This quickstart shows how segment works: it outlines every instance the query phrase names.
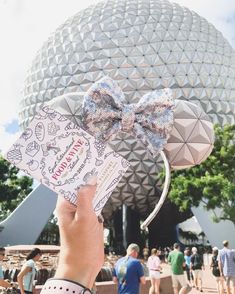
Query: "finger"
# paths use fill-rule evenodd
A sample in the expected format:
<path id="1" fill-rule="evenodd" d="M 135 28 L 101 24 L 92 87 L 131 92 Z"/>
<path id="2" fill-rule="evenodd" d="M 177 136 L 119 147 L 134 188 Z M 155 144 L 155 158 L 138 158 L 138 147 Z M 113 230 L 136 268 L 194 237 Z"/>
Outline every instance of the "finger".
<path id="1" fill-rule="evenodd" d="M 97 177 L 95 176 L 91 176 L 88 180 L 86 184 L 86 185 L 81 186 L 78 195 L 78 199 L 77 206 L 82 205 L 87 203 L 87 204 L 92 202 L 95 195 L 96 190 L 97 186 Z"/>
<path id="2" fill-rule="evenodd" d="M 101 213 L 99 216 L 98 214 L 98 222 L 102 224 L 103 224 L 104 220 L 103 216 L 102 215 Z"/>
<path id="3" fill-rule="evenodd" d="M 81 216 L 86 215 L 94 212 L 92 202 L 94 198 L 96 191 L 97 185 L 92 185 L 94 186 L 88 185 L 86 185 L 81 188 L 78 194 L 77 209 L 76 213 L 79 217 L 83 217 Z"/>
<path id="4" fill-rule="evenodd" d="M 76 206 L 72 204 L 62 196 L 60 195 L 58 195 L 57 203 L 56 205 L 56 209 L 55 213 L 58 218 L 59 222 L 66 222 L 64 223 L 70 222 L 73 220 L 76 210 Z"/>

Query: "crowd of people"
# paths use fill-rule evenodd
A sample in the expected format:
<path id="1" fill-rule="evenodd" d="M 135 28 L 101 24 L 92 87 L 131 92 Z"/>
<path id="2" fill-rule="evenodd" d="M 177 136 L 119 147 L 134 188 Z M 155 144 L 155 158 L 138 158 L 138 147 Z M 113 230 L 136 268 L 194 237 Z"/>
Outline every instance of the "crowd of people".
<path id="1" fill-rule="evenodd" d="M 194 288 L 203 293 L 203 270 L 205 269 L 202 252 L 201 254 L 196 247 L 189 248 L 188 246 L 182 253 L 179 243 L 175 243 L 169 253 L 165 255 L 165 261 L 170 265 L 171 269 L 172 285 L 174 294 L 183 294 L 190 293 L 191 289 Z M 130 244 L 127 250 L 127 255 L 118 260 L 114 269 L 114 282 L 118 283 L 118 294 L 125 294 L 127 293 L 138 294 L 140 284 L 145 284 L 146 280 L 141 264 L 137 257 L 139 253 L 139 248 L 137 244 Z M 223 247 L 220 251 L 217 247 L 212 248 L 212 253 L 209 265 L 219 294 L 227 293 L 228 294 L 235 294 L 235 250 L 229 249 L 229 242 L 224 240 Z M 143 255 L 147 262 L 148 273 L 151 283 L 149 290 L 149 294 L 160 294 L 160 274 L 162 270 L 161 251 L 153 248 L 149 257 L 147 257 L 147 249 L 144 250 Z"/>
<path id="2" fill-rule="evenodd" d="M 175 243 L 174 248 L 170 253 L 167 260 L 171 266 L 172 274 L 172 285 L 174 290 L 174 294 L 180 294 L 189 293 L 193 287 L 203 293 L 203 270 L 205 270 L 203 252 L 200 253 L 196 247 L 188 248 L 187 246 L 184 250 L 184 254 L 180 249 L 179 244 Z M 220 251 L 217 247 L 212 247 L 212 254 L 209 261 L 209 267 L 214 278 L 214 280 L 217 286 L 217 290 L 219 294 L 227 293 L 228 294 L 235 294 L 235 250 L 229 249 L 229 243 L 226 239 L 223 243 L 223 247 Z"/>
<path id="3" fill-rule="evenodd" d="M 166 262 L 170 265 L 172 274 L 172 285 L 174 294 L 178 293 L 182 294 L 187 293 L 193 288 L 203 292 L 203 272 L 204 268 L 203 255 L 195 246 L 191 248 L 187 247 L 182 252 L 178 243 L 171 248 L 160 249 L 152 248 L 151 253 L 147 247 L 143 249 L 141 259 L 140 256 L 140 247 L 136 244 L 130 244 L 127 249 L 125 256 L 117 260 L 117 256 L 113 258 L 111 266 L 112 268 L 113 280 L 118 286 L 118 293 L 131 293 L 135 294 L 139 293 L 139 286 L 146 283 L 146 277 L 149 277 L 151 284 L 149 290 L 149 294 L 160 294 L 160 289 L 161 273 Z M 216 247 L 213 248 L 210 257 L 209 266 L 219 293 L 235 294 L 235 251 L 228 249 L 229 245 L 228 241 L 223 241 L 223 249 L 220 250 Z M 28 294 L 33 293 L 35 275 L 36 273 L 36 265 L 41 256 L 41 250 L 35 247 L 26 257 L 26 261 L 18 272 L 17 277 L 19 293 Z M 4 279 L 2 267 L 0 267 L 0 286 L 6 288 L 12 287 L 10 281 Z M 4 259 L 5 252 L 5 248 L 0 248 L 0 261 Z M 92 289 L 93 293 L 97 292 L 94 283 Z"/>
<path id="4" fill-rule="evenodd" d="M 103 225 L 102 218 L 97 218 L 92 206 L 92 202 L 96 189 L 96 179 L 90 179 L 88 183 L 80 189 L 78 200 L 77 207 L 71 204 L 60 196 L 56 208 L 60 232 L 61 244 L 58 265 L 54 277 L 47 280 L 42 289 L 41 294 L 84 293 L 82 294 L 95 293 L 95 280 L 104 262 Z M 165 251 L 165 261 L 171 266 L 172 284 L 174 294 L 185 294 L 190 292 L 192 287 L 194 287 L 203 293 L 202 272 L 204 268 L 203 259 L 196 247 L 191 248 L 186 248 L 183 254 L 179 244 L 175 243 L 172 250 Z M 118 294 L 139 294 L 140 284 L 146 284 L 146 275 L 142 264 L 138 258 L 140 251 L 138 244 L 130 244 L 126 251 L 126 256 L 119 258 L 115 264 L 112 272 L 113 276 L 113 281 L 118 284 Z M 226 294 L 235 294 L 235 251 L 229 248 L 229 241 L 223 241 L 223 249 L 213 248 L 213 253 L 210 264 L 212 273 L 218 286 L 218 293 L 223 294 L 226 287 Z M 35 263 L 41 258 L 41 252 L 37 247 L 28 254 L 25 262 L 17 276 L 20 294 L 34 294 Z M 150 255 L 145 254 L 146 264 L 151 284 L 148 294 L 159 294 L 162 268 L 161 252 L 153 248 Z M 4 288 L 8 288 L 12 286 L 8 281 L 4 280 L 2 268 L 0 264 L 0 285 Z M 3 258 L 5 253 L 5 248 L 0 248 L 0 262 Z"/>

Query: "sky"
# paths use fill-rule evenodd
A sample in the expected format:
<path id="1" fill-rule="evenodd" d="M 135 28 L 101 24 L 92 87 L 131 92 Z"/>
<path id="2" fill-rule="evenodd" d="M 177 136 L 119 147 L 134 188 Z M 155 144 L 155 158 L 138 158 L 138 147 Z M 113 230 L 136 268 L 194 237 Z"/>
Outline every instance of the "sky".
<path id="1" fill-rule="evenodd" d="M 5 152 L 14 142 L 19 136 L 18 119 L 19 103 L 22 97 L 21 94 L 28 68 L 36 53 L 42 46 L 52 32 L 69 17 L 81 10 L 101 1 L 97 0 L 0 0 L 0 34 L 1 38 L 0 47 L 0 79 L 1 83 L 0 114 L 0 152 Z M 170 2 L 175 2 L 192 10 L 204 17 L 218 29 L 235 49 L 235 0 L 176 0 Z"/>

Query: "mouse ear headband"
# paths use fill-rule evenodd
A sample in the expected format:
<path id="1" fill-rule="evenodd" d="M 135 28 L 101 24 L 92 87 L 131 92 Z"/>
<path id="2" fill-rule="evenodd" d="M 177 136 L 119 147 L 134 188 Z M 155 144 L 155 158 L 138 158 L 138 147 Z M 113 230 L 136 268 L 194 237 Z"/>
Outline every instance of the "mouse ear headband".
<path id="1" fill-rule="evenodd" d="M 115 81 L 108 77 L 105 77 L 93 84 L 84 97 L 82 112 L 82 120 L 83 128 L 94 136 L 95 136 L 97 140 L 106 141 L 111 140 L 116 137 L 119 132 L 125 132 L 137 138 L 143 143 L 153 156 L 155 156 L 163 149 L 170 135 L 173 125 L 173 116 L 174 102 L 170 88 L 151 92 L 143 96 L 138 103 L 127 104 L 124 94 Z"/>
<path id="2" fill-rule="evenodd" d="M 81 108 L 77 106 L 76 120 L 80 126 L 93 135 L 97 140 L 104 141 L 112 140 L 120 132 L 125 132 L 136 137 L 145 145 L 147 150 L 154 156 L 161 155 L 165 166 L 166 175 L 163 190 L 160 198 L 154 210 L 142 224 L 140 228 L 145 229 L 157 214 L 163 204 L 168 192 L 170 181 L 170 169 L 178 169 L 187 168 L 199 164 L 207 158 L 211 152 L 213 147 L 214 139 L 213 125 L 208 116 L 201 108 L 194 104 L 183 100 L 174 100 L 170 89 L 157 90 L 146 94 L 135 104 L 127 104 L 124 94 L 119 86 L 109 77 L 105 76 L 100 80 L 93 84 L 87 92 L 83 94 L 83 104 Z M 79 99 L 82 93 L 71 93 L 55 98 L 50 102 L 56 109 L 70 118 L 69 114 Z M 74 119 L 74 113 L 70 116 Z"/>

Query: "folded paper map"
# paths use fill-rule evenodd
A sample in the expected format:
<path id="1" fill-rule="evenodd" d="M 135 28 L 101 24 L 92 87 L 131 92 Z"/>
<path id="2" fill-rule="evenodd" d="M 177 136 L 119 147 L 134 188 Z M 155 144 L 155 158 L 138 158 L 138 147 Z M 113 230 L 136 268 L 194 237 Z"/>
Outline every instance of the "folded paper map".
<path id="1" fill-rule="evenodd" d="M 98 185 L 93 204 L 96 214 L 99 215 L 106 202 L 129 166 L 129 162 L 123 158 L 104 143 L 97 140 L 92 136 L 58 112 L 51 108 L 45 106 L 37 113 L 29 125 L 10 149 L 4 156 L 9 161 L 28 175 L 34 178 L 59 194 L 72 203 L 76 205 L 78 191 L 80 186 L 85 184 L 88 178 L 93 175 L 96 175 L 98 179 Z"/>

